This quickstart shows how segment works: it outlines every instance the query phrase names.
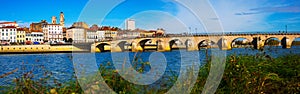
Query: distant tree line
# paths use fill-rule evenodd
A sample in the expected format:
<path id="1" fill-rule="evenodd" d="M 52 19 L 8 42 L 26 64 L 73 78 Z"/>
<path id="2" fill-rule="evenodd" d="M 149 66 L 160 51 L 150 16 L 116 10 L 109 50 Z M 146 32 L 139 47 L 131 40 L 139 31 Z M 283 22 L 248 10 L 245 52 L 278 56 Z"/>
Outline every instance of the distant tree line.
<path id="1" fill-rule="evenodd" d="M 281 43 L 279 41 L 274 39 L 269 39 L 271 40 L 266 41 L 265 45 L 271 45 L 276 46 L 274 45 L 279 45 Z"/>
<path id="2" fill-rule="evenodd" d="M 250 42 L 244 42 L 241 40 L 237 40 L 236 42 L 235 40 L 235 45 L 252 45 L 252 43 Z"/>
<path id="3" fill-rule="evenodd" d="M 300 45 L 300 41 L 294 41 L 293 40 L 292 45 Z"/>

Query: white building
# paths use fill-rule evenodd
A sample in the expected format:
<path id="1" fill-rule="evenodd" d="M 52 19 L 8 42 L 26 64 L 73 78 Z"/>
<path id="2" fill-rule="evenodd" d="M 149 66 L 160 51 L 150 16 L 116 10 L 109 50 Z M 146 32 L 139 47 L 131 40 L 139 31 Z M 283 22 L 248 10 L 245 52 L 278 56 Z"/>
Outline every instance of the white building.
<path id="1" fill-rule="evenodd" d="M 132 19 L 127 19 L 125 23 L 125 26 L 127 30 L 135 30 L 135 21 Z"/>
<path id="2" fill-rule="evenodd" d="M 83 28 L 73 27 L 69 28 L 68 28 L 66 32 L 66 37 L 68 40 L 71 39 L 73 40 L 73 43 L 82 43 L 86 42 L 86 37 L 87 29 Z"/>
<path id="3" fill-rule="evenodd" d="M 97 37 L 97 41 L 101 41 L 105 39 L 105 31 L 98 30 L 96 31 Z"/>
<path id="4" fill-rule="evenodd" d="M 33 43 L 36 42 L 43 43 L 44 41 L 43 33 L 41 32 L 32 32 L 30 33 L 26 33 L 25 39 L 27 40 L 25 41 L 29 41 Z"/>
<path id="5" fill-rule="evenodd" d="M 36 42 L 43 43 L 44 39 L 43 34 L 42 32 L 31 32 L 31 40 L 32 42 Z"/>
<path id="6" fill-rule="evenodd" d="M 63 29 L 61 25 L 59 24 L 48 24 L 44 26 L 43 25 L 44 40 L 47 41 L 51 42 L 52 41 L 56 41 L 58 42 L 63 40 Z"/>
<path id="7" fill-rule="evenodd" d="M 1 36 L 0 34 L 1 39 L 0 37 L 2 43 L 5 42 L 16 42 L 17 28 L 14 26 L 8 26 L 4 27 L 0 27 L 0 32 Z"/>
<path id="8" fill-rule="evenodd" d="M 92 43 L 98 40 L 98 38 L 97 31 L 89 30 L 87 30 L 86 39 L 87 37 L 86 42 L 91 43 Z"/>
<path id="9" fill-rule="evenodd" d="M 18 27 L 18 24 L 15 22 L 0 22 L 0 27 L 4 27 L 11 26 Z"/>

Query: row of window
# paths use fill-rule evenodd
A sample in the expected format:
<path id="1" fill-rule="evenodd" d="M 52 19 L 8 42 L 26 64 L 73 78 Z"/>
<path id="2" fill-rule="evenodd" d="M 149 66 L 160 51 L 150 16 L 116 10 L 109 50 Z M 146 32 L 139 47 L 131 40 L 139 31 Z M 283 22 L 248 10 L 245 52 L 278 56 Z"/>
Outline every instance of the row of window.
<path id="1" fill-rule="evenodd" d="M 16 31 L 16 29 L 3 29 L 1 30 L 0 31 Z"/>
<path id="2" fill-rule="evenodd" d="M 17 35 L 17 38 L 24 38 L 26 36 L 24 35 Z"/>

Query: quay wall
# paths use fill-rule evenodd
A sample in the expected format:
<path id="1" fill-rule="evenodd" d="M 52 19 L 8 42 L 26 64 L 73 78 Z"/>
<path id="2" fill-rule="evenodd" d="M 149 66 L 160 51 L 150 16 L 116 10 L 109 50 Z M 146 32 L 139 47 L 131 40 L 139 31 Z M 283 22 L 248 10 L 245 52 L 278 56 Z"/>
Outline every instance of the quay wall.
<path id="1" fill-rule="evenodd" d="M 71 45 L 52 46 L 50 45 L 10 45 L 8 46 L 0 46 L 0 53 L 41 53 L 45 52 L 49 53 L 64 52 L 77 52 L 86 51 L 84 50 Z"/>

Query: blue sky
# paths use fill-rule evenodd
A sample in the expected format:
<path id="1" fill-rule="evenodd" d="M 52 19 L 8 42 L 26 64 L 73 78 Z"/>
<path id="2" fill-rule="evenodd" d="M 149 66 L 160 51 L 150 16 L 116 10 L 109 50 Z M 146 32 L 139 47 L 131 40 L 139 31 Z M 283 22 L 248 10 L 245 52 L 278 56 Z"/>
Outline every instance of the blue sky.
<path id="1" fill-rule="evenodd" d="M 169 33 L 196 32 L 202 32 L 206 30 L 202 24 L 193 13 L 189 6 L 184 6 L 180 3 L 169 0 L 127 0 L 121 3 L 116 3 L 116 5 L 112 6 L 111 2 L 122 0 L 103 0 L 91 3 L 93 1 L 85 0 L 9 0 L 1 0 L 0 8 L 2 9 L 0 19 L 0 21 L 17 21 L 22 26 L 29 26 L 30 23 L 39 21 L 44 19 L 50 22 L 51 20 L 51 16 L 58 16 L 62 10 L 65 14 L 66 26 L 70 26 L 73 22 L 80 21 L 86 22 L 90 25 L 94 24 L 115 26 L 125 28 L 123 23 L 125 19 L 129 18 L 136 19 L 136 28 L 148 29 L 165 28 Z M 285 25 L 287 25 L 289 31 L 300 31 L 300 2 L 297 0 L 250 0 L 246 1 L 244 0 L 209 0 L 210 3 L 218 17 L 210 19 L 219 21 L 222 25 L 225 32 L 265 32 L 285 30 Z M 194 6 L 198 6 L 200 4 L 194 4 Z M 111 10 L 106 8 L 108 7 L 112 8 Z M 85 9 L 89 9 L 87 13 Z M 206 11 L 202 12 L 206 14 Z M 83 14 L 88 13 L 90 14 Z"/>

